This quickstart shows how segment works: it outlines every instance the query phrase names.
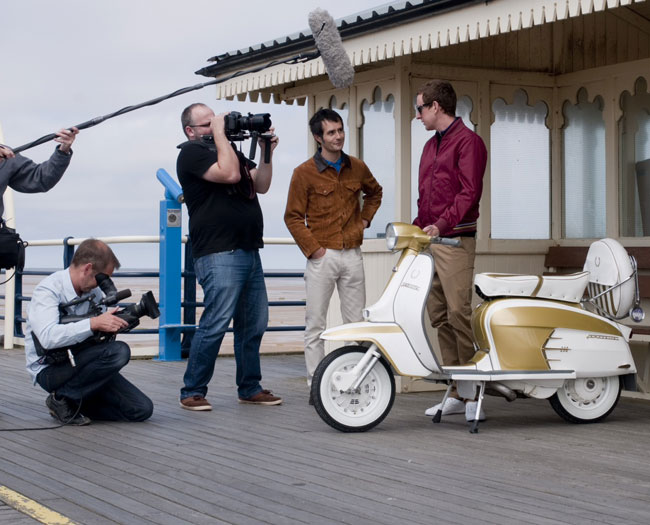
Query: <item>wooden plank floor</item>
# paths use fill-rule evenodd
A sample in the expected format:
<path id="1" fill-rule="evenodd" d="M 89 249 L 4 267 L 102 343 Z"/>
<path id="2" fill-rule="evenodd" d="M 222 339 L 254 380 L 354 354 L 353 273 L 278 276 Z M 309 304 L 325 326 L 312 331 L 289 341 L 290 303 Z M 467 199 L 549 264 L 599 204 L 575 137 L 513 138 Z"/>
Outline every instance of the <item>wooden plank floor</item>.
<path id="1" fill-rule="evenodd" d="M 208 396 L 215 410 L 204 413 L 192 413 L 178 407 L 178 392 L 185 364 L 138 360 L 128 364 L 124 373 L 155 400 L 155 413 L 148 422 L 132 424 L 94 422 L 91 426 L 38 431 L 0 432 L 0 483 L 80 524 L 219 524 L 328 524 L 549 523 L 650 524 L 650 403 L 625 398 L 604 424 L 572 425 L 561 421 L 546 401 L 518 400 L 510 404 L 498 398 L 486 398 L 488 418 L 477 435 L 470 435 L 463 416 L 451 416 L 436 426 L 422 414 L 442 393 L 398 394 L 393 410 L 381 425 L 364 434 L 342 434 L 326 426 L 308 404 L 302 356 L 263 356 L 264 386 L 285 397 L 283 406 L 262 407 L 237 404 L 232 357 L 219 360 Z M 0 429 L 51 425 L 44 403 L 46 392 L 29 384 L 22 351 L 0 351 Z M 0 507 L 0 519 L 11 510 Z"/>

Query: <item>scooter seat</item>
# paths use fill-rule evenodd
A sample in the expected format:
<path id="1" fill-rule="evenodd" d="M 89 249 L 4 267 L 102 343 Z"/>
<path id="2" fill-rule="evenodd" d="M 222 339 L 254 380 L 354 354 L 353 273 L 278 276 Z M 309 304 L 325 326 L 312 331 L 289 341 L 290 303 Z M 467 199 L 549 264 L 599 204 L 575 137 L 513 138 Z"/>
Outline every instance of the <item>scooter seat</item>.
<path id="1" fill-rule="evenodd" d="M 579 303 L 589 282 L 590 273 L 586 271 L 565 275 L 556 275 L 548 276 L 484 273 L 475 275 L 474 283 L 482 295 L 486 297 L 500 297 L 507 296 L 532 297 Z"/>

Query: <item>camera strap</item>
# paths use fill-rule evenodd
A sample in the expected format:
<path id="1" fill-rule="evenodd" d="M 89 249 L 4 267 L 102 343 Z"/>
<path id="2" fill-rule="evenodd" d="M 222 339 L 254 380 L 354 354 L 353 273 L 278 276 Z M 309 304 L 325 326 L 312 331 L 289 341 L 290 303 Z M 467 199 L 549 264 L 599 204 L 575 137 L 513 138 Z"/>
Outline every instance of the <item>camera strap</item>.
<path id="1" fill-rule="evenodd" d="M 83 341 L 72 345 L 50 349 L 44 348 L 36 336 L 32 331 L 32 338 L 37 354 L 40 358 L 38 362 L 41 364 L 54 365 L 65 363 L 70 361 L 70 352 L 74 357 L 81 351 L 92 346 L 105 342 L 109 342 L 115 339 L 114 334 L 94 335 L 89 337 Z"/>
<path id="2" fill-rule="evenodd" d="M 240 159 L 240 180 L 236 185 L 239 192 L 242 196 L 252 201 L 255 198 L 256 194 L 254 183 L 247 161 Z"/>

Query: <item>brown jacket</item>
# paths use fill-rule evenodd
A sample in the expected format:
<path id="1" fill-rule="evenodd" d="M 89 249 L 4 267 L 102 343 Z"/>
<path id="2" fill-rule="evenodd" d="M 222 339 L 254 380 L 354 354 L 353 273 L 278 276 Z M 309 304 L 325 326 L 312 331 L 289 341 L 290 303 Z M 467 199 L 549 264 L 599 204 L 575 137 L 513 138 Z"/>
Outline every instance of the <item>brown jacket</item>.
<path id="1" fill-rule="evenodd" d="M 284 219 L 288 229 L 305 256 L 309 257 L 321 247 L 333 249 L 346 249 L 359 247 L 363 240 L 363 218 L 370 223 L 381 203 L 382 189 L 362 160 L 344 154 L 340 173 L 326 163 L 319 152 L 310 159 L 297 167 L 294 171 L 290 185 Z M 360 204 L 360 197 L 363 192 L 363 209 Z"/>

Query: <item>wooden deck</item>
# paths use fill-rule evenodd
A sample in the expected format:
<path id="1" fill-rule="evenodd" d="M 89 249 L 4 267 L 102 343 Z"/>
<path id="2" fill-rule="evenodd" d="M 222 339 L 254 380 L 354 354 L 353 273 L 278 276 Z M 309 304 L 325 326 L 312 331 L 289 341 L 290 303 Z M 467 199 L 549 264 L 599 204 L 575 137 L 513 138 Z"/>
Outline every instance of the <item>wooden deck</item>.
<path id="1" fill-rule="evenodd" d="M 273 408 L 237 404 L 233 358 L 220 358 L 208 396 L 214 407 L 213 412 L 195 413 L 180 409 L 177 398 L 185 363 L 136 360 L 127 365 L 124 373 L 155 401 L 155 413 L 148 422 L 132 424 L 96 423 L 86 427 L 0 433 L 0 484 L 81 524 L 197 524 L 230 523 L 238 524 L 347 523 L 353 524 L 512 523 L 591 523 L 650 524 L 650 402 L 622 398 L 615 412 L 603 424 L 575 426 L 562 421 L 545 401 L 486 399 L 488 418 L 477 435 L 470 435 L 463 416 L 451 416 L 436 426 L 422 414 L 442 393 L 398 394 L 393 410 L 382 424 L 365 434 L 342 434 L 326 426 L 308 404 L 302 356 L 263 356 L 264 386 L 284 396 L 285 404 Z M 22 351 L 0 351 L 0 429 L 51 425 L 44 403 L 46 393 L 29 383 Z M 27 517 L 0 503 L 0 523 L 30 523 Z"/>

